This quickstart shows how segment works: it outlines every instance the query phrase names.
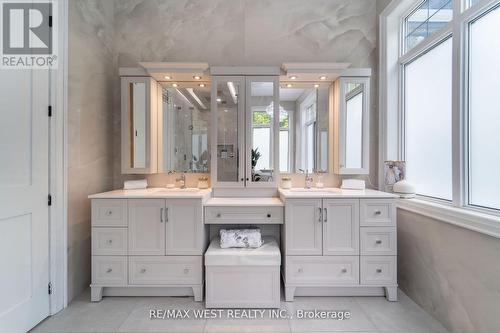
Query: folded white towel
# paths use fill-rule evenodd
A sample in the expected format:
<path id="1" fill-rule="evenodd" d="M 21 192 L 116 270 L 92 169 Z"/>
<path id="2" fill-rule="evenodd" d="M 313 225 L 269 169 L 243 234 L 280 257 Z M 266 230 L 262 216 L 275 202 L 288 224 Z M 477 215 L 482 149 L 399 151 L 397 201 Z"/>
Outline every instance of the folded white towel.
<path id="1" fill-rule="evenodd" d="M 233 229 L 229 230 L 223 229 L 220 230 L 220 248 L 259 248 L 263 243 L 260 229 L 256 228 L 254 229 Z"/>
<path id="2" fill-rule="evenodd" d="M 136 189 L 146 189 L 148 184 L 147 183 L 147 179 L 142 179 L 140 180 L 133 180 L 125 181 L 124 184 L 124 188 L 125 190 Z"/>

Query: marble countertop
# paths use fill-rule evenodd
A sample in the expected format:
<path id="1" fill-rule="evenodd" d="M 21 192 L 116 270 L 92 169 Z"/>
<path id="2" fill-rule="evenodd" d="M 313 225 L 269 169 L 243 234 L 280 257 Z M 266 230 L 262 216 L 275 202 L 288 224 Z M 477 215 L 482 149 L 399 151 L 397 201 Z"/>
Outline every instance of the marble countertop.
<path id="1" fill-rule="evenodd" d="M 211 189 L 204 189 L 190 188 L 184 189 L 150 188 L 145 189 L 125 190 L 121 189 L 90 195 L 87 197 L 91 199 L 114 199 L 153 198 L 160 198 L 199 198 L 205 200 L 211 197 Z"/>
<path id="2" fill-rule="evenodd" d="M 398 196 L 391 193 L 368 189 L 362 190 L 349 190 L 337 188 L 325 188 L 321 189 L 315 188 L 308 189 L 296 188 L 290 189 L 279 189 L 279 194 L 282 199 L 305 198 L 378 198 L 385 199 L 398 198 Z"/>
<path id="3" fill-rule="evenodd" d="M 226 198 L 222 197 L 215 198 L 211 198 L 205 202 L 204 206 L 215 206 L 213 207 L 222 206 L 280 206 L 284 206 L 284 204 L 279 198 L 275 197 L 260 197 L 250 198 L 252 197 L 244 198 L 240 198 L 230 197 Z"/>

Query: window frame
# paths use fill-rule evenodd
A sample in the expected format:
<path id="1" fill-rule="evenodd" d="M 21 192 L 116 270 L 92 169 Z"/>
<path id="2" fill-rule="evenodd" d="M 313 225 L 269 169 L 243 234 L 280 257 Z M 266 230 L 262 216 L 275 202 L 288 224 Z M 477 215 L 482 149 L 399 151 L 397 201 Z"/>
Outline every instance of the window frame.
<path id="1" fill-rule="evenodd" d="M 451 21 L 409 50 L 405 50 L 406 25 L 404 20 L 424 1 L 406 0 L 399 1 L 393 0 L 380 15 L 380 57 L 379 118 L 380 142 L 379 166 L 386 160 L 403 160 L 405 155 L 404 110 L 404 66 L 451 36 L 452 40 L 452 202 L 418 195 L 415 199 L 402 201 L 399 206 L 404 209 L 437 218 L 450 223 L 500 238 L 500 209 L 481 207 L 469 204 L 469 114 L 470 110 L 469 105 L 469 34 L 470 24 L 500 6 L 500 0 L 480 0 L 471 6 L 468 0 L 452 0 L 453 17 Z M 383 168 L 379 168 L 379 188 L 384 191 Z"/>

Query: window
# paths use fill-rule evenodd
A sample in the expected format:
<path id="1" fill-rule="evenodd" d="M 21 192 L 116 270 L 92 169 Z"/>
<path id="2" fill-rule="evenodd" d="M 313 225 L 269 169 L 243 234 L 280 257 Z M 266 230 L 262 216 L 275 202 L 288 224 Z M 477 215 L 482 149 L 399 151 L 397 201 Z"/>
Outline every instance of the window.
<path id="1" fill-rule="evenodd" d="M 452 200 L 452 135 L 451 131 L 452 117 L 452 98 L 451 94 L 452 84 L 452 39 L 448 38 L 419 57 L 404 66 L 404 119 L 405 159 L 407 163 L 407 179 L 414 184 L 418 184 L 417 190 L 419 194 L 431 197 L 448 200 Z"/>
<path id="2" fill-rule="evenodd" d="M 405 20 L 405 51 L 408 51 L 432 34 L 446 25 L 451 20 L 453 15 L 452 8 L 452 0 L 426 0 L 420 4 L 417 8 L 408 15 Z"/>
<path id="3" fill-rule="evenodd" d="M 497 169 L 500 164 L 500 105 L 497 98 L 500 85 L 500 40 L 494 32 L 500 32 L 500 7 L 497 7 L 471 22 L 469 26 L 469 100 L 468 129 L 469 135 L 468 164 L 469 178 L 468 201 L 469 205 L 496 209 L 500 209 L 500 176 Z"/>

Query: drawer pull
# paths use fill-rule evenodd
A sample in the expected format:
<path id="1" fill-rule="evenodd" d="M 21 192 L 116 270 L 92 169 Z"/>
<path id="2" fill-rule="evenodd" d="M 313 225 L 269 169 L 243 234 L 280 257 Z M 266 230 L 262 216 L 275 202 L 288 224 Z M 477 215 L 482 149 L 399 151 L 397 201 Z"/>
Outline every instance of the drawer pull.
<path id="1" fill-rule="evenodd" d="M 303 268 L 298 268 L 297 272 L 298 270 L 298 273 L 302 273 L 303 272 Z"/>
<path id="2" fill-rule="evenodd" d="M 376 215 L 381 215 L 381 211 L 379 210 L 378 210 L 373 213 Z"/>
<path id="3" fill-rule="evenodd" d="M 113 215 L 112 214 L 112 211 L 108 210 L 110 211 L 107 211 L 106 215 L 109 216 Z"/>
<path id="4" fill-rule="evenodd" d="M 109 267 L 106 272 L 107 273 L 111 273 L 112 271 L 111 267 L 110 269 Z"/>
<path id="5" fill-rule="evenodd" d="M 144 269 L 139 270 L 141 271 L 139 272 L 144 274 L 146 271 L 147 270 L 143 268 Z"/>
<path id="6" fill-rule="evenodd" d="M 382 269 L 381 268 L 377 268 L 376 271 L 376 273 L 382 273 Z"/>
<path id="7" fill-rule="evenodd" d="M 341 271 L 343 273 L 347 273 L 347 269 L 346 268 L 342 268 Z"/>
<path id="8" fill-rule="evenodd" d="M 324 222 L 326 223 L 328 219 L 327 212 L 327 208 L 324 208 Z"/>
<path id="9" fill-rule="evenodd" d="M 216 216 L 218 218 L 222 217 L 221 216 L 221 213 L 217 213 Z"/>
<path id="10" fill-rule="evenodd" d="M 107 244 L 112 244 L 113 240 L 111 239 L 110 238 L 107 242 L 109 243 Z"/>
<path id="11" fill-rule="evenodd" d="M 318 222 L 320 222 L 321 224 L 322 220 L 322 208 L 320 207 L 318 207 L 319 212 L 318 217 Z"/>
<path id="12" fill-rule="evenodd" d="M 160 223 L 163 223 L 164 221 L 164 210 L 163 206 L 160 210 Z"/>
<path id="13" fill-rule="evenodd" d="M 267 218 L 271 218 L 271 213 L 268 213 L 267 216 Z"/>
<path id="14" fill-rule="evenodd" d="M 377 244 L 382 244 L 382 241 L 378 239 L 374 242 Z"/>
<path id="15" fill-rule="evenodd" d="M 183 274 L 187 274 L 191 271 L 190 270 L 189 268 L 184 268 L 183 272 L 185 273 Z"/>

